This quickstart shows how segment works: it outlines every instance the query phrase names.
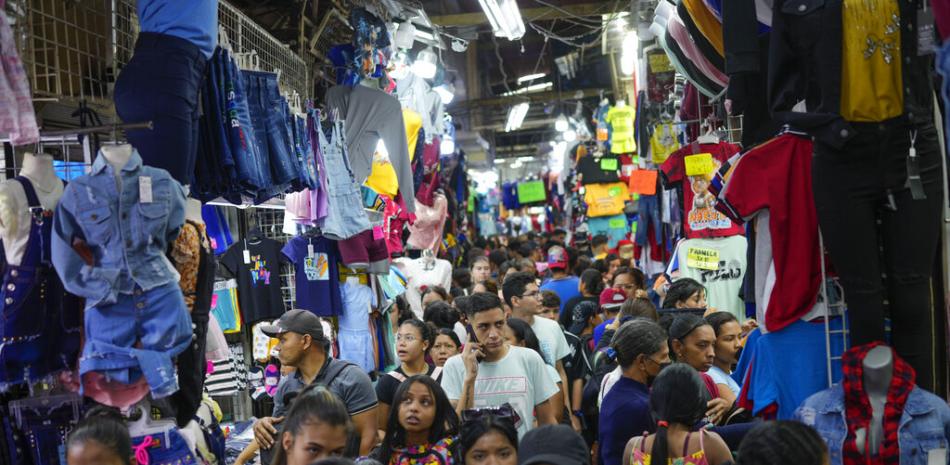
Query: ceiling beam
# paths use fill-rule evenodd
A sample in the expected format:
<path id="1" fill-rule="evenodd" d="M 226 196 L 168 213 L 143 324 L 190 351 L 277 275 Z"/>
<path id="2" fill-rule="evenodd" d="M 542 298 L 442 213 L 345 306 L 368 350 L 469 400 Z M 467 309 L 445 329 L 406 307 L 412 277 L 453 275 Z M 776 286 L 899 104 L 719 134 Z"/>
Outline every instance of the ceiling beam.
<path id="1" fill-rule="evenodd" d="M 614 13 L 606 2 L 593 2 L 562 6 L 556 9 L 551 7 L 521 8 L 521 15 L 527 21 L 560 19 L 570 17 L 570 15 L 589 16 Z M 474 26 L 488 23 L 488 19 L 482 11 L 471 13 L 454 14 L 429 17 L 433 23 L 443 27 L 455 27 Z M 620 5 L 625 5 L 625 2 L 616 2 Z M 619 11 L 624 11 L 621 7 Z"/>
<path id="2" fill-rule="evenodd" d="M 510 96 L 506 96 L 467 100 L 454 105 L 453 108 L 471 108 L 501 106 L 524 101 L 537 102 L 546 102 L 556 100 L 561 100 L 563 101 L 576 99 L 579 92 L 582 98 L 598 97 L 604 89 L 596 88 L 570 91 L 561 91 L 555 90 Z"/>

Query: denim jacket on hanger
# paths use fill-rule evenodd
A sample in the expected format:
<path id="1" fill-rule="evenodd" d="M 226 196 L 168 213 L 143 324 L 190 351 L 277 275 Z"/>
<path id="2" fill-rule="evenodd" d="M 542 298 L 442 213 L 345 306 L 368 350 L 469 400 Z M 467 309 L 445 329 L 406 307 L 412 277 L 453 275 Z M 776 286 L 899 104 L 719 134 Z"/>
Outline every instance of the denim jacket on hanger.
<path id="1" fill-rule="evenodd" d="M 76 179 L 67 186 L 56 210 L 52 243 L 52 256 L 55 267 L 68 291 L 85 298 L 87 308 L 116 303 L 117 294 L 131 294 L 136 286 L 146 291 L 179 280 L 179 275 L 164 253 L 176 238 L 184 222 L 185 193 L 181 185 L 164 170 L 143 165 L 140 155 L 134 148 L 129 161 L 121 171 L 121 193 L 117 188 L 113 168 L 100 153 L 93 164 L 91 173 Z M 140 185 L 142 176 L 151 178 L 151 202 L 141 202 L 140 191 L 147 190 Z M 73 246 L 78 240 L 86 242 L 94 264 L 89 264 Z"/>
<path id="2" fill-rule="evenodd" d="M 928 465 L 928 455 L 930 450 L 943 448 L 947 450 L 950 439 L 950 407 L 945 400 L 918 387 L 914 387 L 906 401 L 898 430 L 901 465 Z M 839 384 L 817 393 L 808 398 L 795 412 L 795 419 L 813 427 L 825 441 L 828 447 L 831 465 L 842 465 L 843 445 L 848 432 L 845 417 L 844 390 Z"/>

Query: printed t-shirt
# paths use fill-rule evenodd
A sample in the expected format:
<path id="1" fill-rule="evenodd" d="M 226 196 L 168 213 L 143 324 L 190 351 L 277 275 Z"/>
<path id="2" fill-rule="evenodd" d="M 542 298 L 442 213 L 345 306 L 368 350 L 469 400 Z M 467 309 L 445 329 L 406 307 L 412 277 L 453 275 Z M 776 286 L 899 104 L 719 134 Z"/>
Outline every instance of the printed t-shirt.
<path id="1" fill-rule="evenodd" d="M 380 376 L 375 388 L 377 397 L 380 402 L 393 406 L 393 401 L 396 391 L 401 383 L 408 378 L 400 365 L 393 371 Z M 441 381 L 442 375 L 442 368 L 435 367 L 434 365 L 428 365 L 426 375 L 434 379 L 437 383 Z"/>
<path id="2" fill-rule="evenodd" d="M 672 124 L 658 124 L 655 128 L 650 140 L 651 155 L 653 163 L 659 165 L 665 162 L 674 151 L 679 150 L 680 146 L 674 130 Z"/>
<path id="3" fill-rule="evenodd" d="M 618 107 L 614 106 L 607 112 L 606 122 L 611 125 L 611 152 L 616 154 L 625 153 L 630 153 L 636 151 L 636 146 L 634 132 L 635 109 L 629 106 Z"/>
<path id="4" fill-rule="evenodd" d="M 777 331 L 808 314 L 816 303 L 821 279 L 821 270 L 817 215 L 815 210 L 811 179 L 812 141 L 806 138 L 788 134 L 768 141 L 747 152 L 738 161 L 720 194 L 721 206 L 733 212 L 736 217 L 756 220 L 755 255 L 755 289 L 758 321 L 762 323 L 767 331 Z"/>
<path id="5" fill-rule="evenodd" d="M 708 306 L 731 313 L 741 322 L 745 321 L 745 305 L 739 294 L 742 287 L 747 261 L 747 240 L 743 235 L 725 238 L 705 239 L 684 239 L 677 244 L 676 257 L 670 264 L 668 269 L 670 276 L 674 275 L 674 270 L 678 270 L 680 278 L 693 278 L 706 288 Z"/>
<path id="6" fill-rule="evenodd" d="M 296 304 L 298 308 L 309 310 L 319 316 L 336 316 L 342 312 L 343 307 L 339 284 L 339 255 L 335 242 L 323 237 L 310 237 L 298 236 L 291 239 L 281 251 L 294 265 L 296 280 Z M 308 254 L 311 245 L 313 249 L 313 255 Z"/>
<path id="7" fill-rule="evenodd" d="M 405 296 L 414 314 L 421 320 L 423 316 L 421 290 L 422 286 L 439 286 L 448 291 L 451 287 L 452 266 L 450 262 L 440 259 L 435 259 L 430 262 L 423 258 L 413 259 L 403 257 L 393 261 L 408 279 L 408 283 Z"/>
<path id="8" fill-rule="evenodd" d="M 540 288 L 541 291 L 553 291 L 560 297 L 560 306 L 559 313 L 563 311 L 567 302 L 571 299 L 580 295 L 579 286 L 579 278 L 575 276 L 568 276 L 561 279 L 550 279 L 544 282 Z"/>
<path id="9" fill-rule="evenodd" d="M 588 230 L 591 236 L 602 234 L 608 236 L 608 247 L 612 249 L 616 247 L 618 242 L 627 238 L 630 233 L 630 227 L 624 214 L 592 218 L 588 219 Z"/>
<path id="10" fill-rule="evenodd" d="M 586 185 L 590 184 L 609 183 L 619 182 L 620 178 L 618 173 L 621 168 L 621 164 L 619 158 L 615 155 L 611 154 L 598 157 L 591 155 L 587 155 L 580 158 L 577 163 L 576 170 L 581 176 L 581 184 Z"/>
<path id="11" fill-rule="evenodd" d="M 855 85 L 841 85 L 841 116 L 847 121 L 860 122 L 880 122 L 900 115 L 904 112 L 901 61 L 901 32 L 900 13 L 897 0 L 843 0 L 841 6 L 842 22 L 841 83 L 855 83 Z"/>
<path id="12" fill-rule="evenodd" d="M 559 391 L 547 372 L 544 361 L 534 350 L 515 346 L 510 346 L 506 355 L 501 360 L 494 362 L 482 361 L 479 365 L 475 385 L 475 392 L 472 406 L 476 408 L 497 407 L 508 402 L 516 411 L 521 420 L 516 424 L 519 440 L 535 426 L 535 407 L 547 400 Z M 456 355 L 448 359 L 445 365 L 441 384 L 449 400 L 459 400 L 466 371 L 461 355 Z"/>
<path id="13" fill-rule="evenodd" d="M 261 238 L 260 242 L 240 241 L 231 246 L 222 258 L 221 262 L 236 279 L 238 286 L 238 297 L 244 323 L 253 324 L 262 320 L 277 319 L 284 313 L 285 309 L 281 291 L 280 256 L 281 243 L 268 238 Z"/>
<path id="14" fill-rule="evenodd" d="M 718 144 L 690 144 L 673 153 L 660 168 L 666 185 L 673 186 L 682 183 L 684 215 L 683 225 L 685 232 L 685 237 L 690 239 L 716 237 L 725 237 L 743 234 L 745 229 L 716 209 L 716 197 L 708 191 L 710 183 L 719 167 L 740 149 L 737 145 L 722 142 Z M 686 176 L 686 156 L 710 152 L 712 156 L 713 170 L 707 175 Z"/>
<path id="15" fill-rule="evenodd" d="M 567 356 L 570 352 L 566 339 L 559 324 L 553 320 L 545 318 L 539 316 L 535 316 L 531 327 L 537 337 L 544 360 L 548 365 L 555 366 L 557 361 Z"/>
<path id="16" fill-rule="evenodd" d="M 585 186 L 585 201 L 588 206 L 588 217 L 596 217 L 617 215 L 623 213 L 625 203 L 629 196 L 628 190 L 626 184 L 617 181 L 617 183 L 601 184 L 592 184 Z"/>

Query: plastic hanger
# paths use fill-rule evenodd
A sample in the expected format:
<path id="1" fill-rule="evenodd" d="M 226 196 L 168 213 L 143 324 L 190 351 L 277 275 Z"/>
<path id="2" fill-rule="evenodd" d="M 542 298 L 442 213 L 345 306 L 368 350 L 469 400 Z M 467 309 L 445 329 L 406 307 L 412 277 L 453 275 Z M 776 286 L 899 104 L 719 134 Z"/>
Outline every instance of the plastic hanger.
<path id="1" fill-rule="evenodd" d="M 22 428 L 23 414 L 25 411 L 32 410 L 45 416 L 52 410 L 65 405 L 71 405 L 73 410 L 73 420 L 77 422 L 80 418 L 80 409 L 82 402 L 82 398 L 75 394 L 51 395 L 47 393 L 32 397 L 9 402 L 9 408 L 15 419 L 18 426 Z"/>
<path id="2" fill-rule="evenodd" d="M 141 415 L 139 419 L 133 422 L 129 422 L 129 435 L 134 438 L 163 436 L 165 440 L 164 444 L 170 444 L 170 438 L 169 433 L 177 428 L 175 421 L 170 419 L 152 420 L 150 416 L 151 407 L 148 401 L 144 401 L 133 407 L 133 411 L 138 411 Z"/>

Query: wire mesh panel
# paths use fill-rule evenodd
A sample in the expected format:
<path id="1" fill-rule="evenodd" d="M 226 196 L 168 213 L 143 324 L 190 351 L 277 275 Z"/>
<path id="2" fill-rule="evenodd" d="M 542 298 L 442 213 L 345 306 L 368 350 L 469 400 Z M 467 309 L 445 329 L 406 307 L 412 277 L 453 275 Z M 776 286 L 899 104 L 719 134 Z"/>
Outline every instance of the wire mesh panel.
<path id="1" fill-rule="evenodd" d="M 131 59 L 139 29 L 134 0 L 91 0 L 75 1 L 53 0 L 7 0 L 4 10 L 13 26 L 18 49 L 25 66 L 35 98 L 60 101 L 84 101 L 105 107 L 112 107 L 111 86 L 121 67 Z M 264 71 L 280 70 L 282 91 L 296 91 L 306 99 L 310 94 L 309 66 L 304 60 L 236 8 L 223 1 L 219 5 L 219 22 L 226 32 L 236 53 L 256 52 Z"/>
<path id="2" fill-rule="evenodd" d="M 256 216 L 256 223 L 263 233 L 265 237 L 275 240 L 285 245 L 292 237 L 283 233 L 284 210 L 280 209 L 270 209 L 260 208 L 258 209 L 249 209 L 248 214 Z M 295 274 L 294 267 L 286 261 L 282 261 L 280 272 L 282 283 L 282 296 L 285 304 L 285 308 L 290 309 L 295 307 Z"/>

